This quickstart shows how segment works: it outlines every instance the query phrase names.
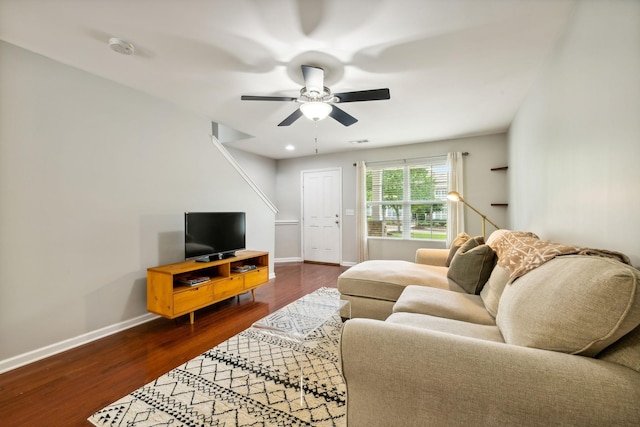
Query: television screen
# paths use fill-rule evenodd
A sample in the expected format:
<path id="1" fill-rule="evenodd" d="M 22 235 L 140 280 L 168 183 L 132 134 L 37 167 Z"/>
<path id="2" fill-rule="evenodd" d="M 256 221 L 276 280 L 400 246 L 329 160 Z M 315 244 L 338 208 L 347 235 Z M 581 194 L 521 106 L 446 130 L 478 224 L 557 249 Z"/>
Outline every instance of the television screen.
<path id="1" fill-rule="evenodd" d="M 215 259 L 227 255 L 233 255 L 235 251 L 245 249 L 245 212 L 185 212 L 185 259 L 202 258 L 207 258 L 211 256 Z"/>

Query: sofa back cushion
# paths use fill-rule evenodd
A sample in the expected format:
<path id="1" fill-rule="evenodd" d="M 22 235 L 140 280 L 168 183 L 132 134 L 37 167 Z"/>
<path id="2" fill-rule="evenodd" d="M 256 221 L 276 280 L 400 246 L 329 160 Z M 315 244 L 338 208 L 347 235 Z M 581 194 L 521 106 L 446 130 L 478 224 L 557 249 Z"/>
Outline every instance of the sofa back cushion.
<path id="1" fill-rule="evenodd" d="M 632 330 L 640 324 L 640 271 L 613 259 L 594 256 L 569 255 L 558 257 L 533 270 L 506 286 L 499 304 L 496 322 L 507 343 L 512 344 L 587 356 L 594 356 Z"/>
<path id="2" fill-rule="evenodd" d="M 500 299 L 509 278 L 509 273 L 507 269 L 498 265 L 495 265 L 486 284 L 485 284 L 480 293 L 480 296 L 484 304 L 486 309 L 494 319 L 497 315 Z"/>
<path id="3" fill-rule="evenodd" d="M 623 337 L 600 353 L 598 354 L 597 358 L 607 361 L 623 365 L 640 372 L 640 327 L 636 327 L 634 330 Z"/>
<path id="4" fill-rule="evenodd" d="M 487 311 L 495 318 L 497 315 L 500 298 L 509 279 L 509 270 L 503 266 L 497 265 L 498 261 L 498 257 L 496 252 L 496 263 L 487 282 L 481 290 L 480 295 Z M 537 238 L 536 234 L 529 232 L 516 232 L 505 229 L 499 229 L 492 232 L 485 242 L 495 251 L 497 248 L 496 244 L 503 238 L 508 235 L 529 236 Z"/>
<path id="5" fill-rule="evenodd" d="M 488 246 L 483 244 L 485 240 L 480 236 L 467 240 L 455 254 L 447 272 L 447 277 L 452 280 L 464 289 L 471 294 L 479 294 L 482 288 L 487 281 L 495 264 L 495 252 Z"/>

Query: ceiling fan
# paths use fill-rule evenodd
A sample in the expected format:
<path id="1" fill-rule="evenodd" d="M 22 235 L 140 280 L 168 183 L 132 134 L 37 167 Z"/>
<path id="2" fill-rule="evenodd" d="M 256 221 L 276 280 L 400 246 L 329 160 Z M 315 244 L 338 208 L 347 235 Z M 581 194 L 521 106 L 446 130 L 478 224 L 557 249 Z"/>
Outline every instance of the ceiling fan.
<path id="1" fill-rule="evenodd" d="M 305 85 L 300 91 L 300 97 L 257 96 L 245 95 L 241 96 L 241 100 L 266 101 L 282 101 L 297 102 L 301 104 L 299 108 L 281 122 L 277 126 L 289 126 L 303 115 L 311 120 L 318 121 L 330 116 L 345 126 L 350 126 L 359 120 L 333 104 L 342 103 L 391 99 L 389 89 L 379 89 L 336 93 L 332 93 L 330 89 L 324 86 L 324 72 L 322 68 L 306 65 L 301 66 Z"/>

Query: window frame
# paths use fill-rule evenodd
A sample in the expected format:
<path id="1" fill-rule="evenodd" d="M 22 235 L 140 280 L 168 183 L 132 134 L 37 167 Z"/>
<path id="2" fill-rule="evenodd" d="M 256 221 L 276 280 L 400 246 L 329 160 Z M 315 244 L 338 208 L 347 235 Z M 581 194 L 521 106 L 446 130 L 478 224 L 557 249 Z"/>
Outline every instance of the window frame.
<path id="1" fill-rule="evenodd" d="M 419 158 L 399 161 L 366 163 L 366 186 L 367 238 L 395 240 L 440 241 L 446 240 L 448 222 L 447 217 L 447 211 L 448 207 L 446 195 L 448 190 L 449 168 L 446 155 L 426 158 Z M 384 193 L 384 173 L 388 170 L 402 170 L 402 185 L 401 196 L 397 194 L 397 203 L 391 203 L 393 194 L 387 193 L 389 198 L 385 200 Z M 416 185 L 411 169 L 423 169 L 428 170 L 424 178 L 429 179 L 429 184 L 424 184 L 431 186 L 431 198 L 412 200 L 412 185 Z M 414 215 L 412 207 L 420 205 L 430 206 L 429 213 L 429 219 L 425 217 L 424 222 L 429 226 L 425 229 L 428 237 L 415 237 L 418 229 L 413 227 L 420 221 Z M 391 236 L 387 230 L 388 211 L 392 205 L 401 205 L 395 212 L 400 212 L 401 221 L 395 220 L 397 226 L 403 234 L 399 236 Z M 433 227 L 436 223 L 442 225 L 444 229 Z M 432 210 L 435 205 L 443 206 L 438 210 Z"/>

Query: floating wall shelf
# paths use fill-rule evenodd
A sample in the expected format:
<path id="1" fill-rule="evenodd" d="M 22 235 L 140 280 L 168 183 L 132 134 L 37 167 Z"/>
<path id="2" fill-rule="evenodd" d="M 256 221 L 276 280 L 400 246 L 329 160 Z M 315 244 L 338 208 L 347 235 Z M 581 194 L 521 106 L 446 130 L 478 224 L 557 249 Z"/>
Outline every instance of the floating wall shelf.
<path id="1" fill-rule="evenodd" d="M 502 167 L 498 167 L 492 168 L 489 170 L 494 171 L 504 171 L 508 170 L 508 166 L 504 166 Z M 508 203 L 491 203 L 491 206 L 502 207 L 508 207 Z"/>

